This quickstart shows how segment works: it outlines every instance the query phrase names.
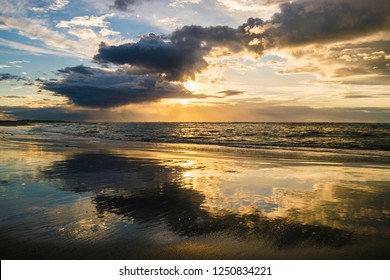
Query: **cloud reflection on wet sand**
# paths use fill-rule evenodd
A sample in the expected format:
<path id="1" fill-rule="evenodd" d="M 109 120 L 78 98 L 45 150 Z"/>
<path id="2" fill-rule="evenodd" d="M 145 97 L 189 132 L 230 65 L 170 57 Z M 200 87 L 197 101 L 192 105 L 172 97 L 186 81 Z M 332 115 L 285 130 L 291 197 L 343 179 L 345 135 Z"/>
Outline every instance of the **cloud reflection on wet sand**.
<path id="1" fill-rule="evenodd" d="M 380 168 L 346 164 L 313 162 L 296 164 L 296 160 L 228 156 L 207 152 L 171 152 L 154 150 L 124 149 L 111 149 L 106 146 L 95 148 L 74 148 L 54 153 L 43 147 L 37 155 L 24 152 L 33 147 L 9 147 L 6 160 L 2 162 L 2 176 L 24 164 L 29 167 L 23 172 L 29 192 L 49 185 L 44 199 L 51 200 L 56 196 L 69 197 L 56 203 L 47 203 L 32 214 L 21 215 L 32 211 L 21 204 L 17 211 L 9 203 L 3 204 L 1 224 L 2 239 L 6 239 L 8 251 L 4 256 L 30 257 L 105 258 L 324 258 L 387 258 L 382 248 L 389 247 L 389 198 L 387 166 Z M 7 190 L 1 199 L 7 201 L 20 184 L 16 177 L 7 179 Z M 20 253 L 10 252 L 12 246 L 16 248 L 22 244 L 26 248 L 37 247 L 39 251 Z M 42 197 L 32 197 L 29 203 L 40 205 Z M 33 158 L 45 158 L 45 165 L 38 164 Z M 78 248 L 72 256 L 69 250 L 74 247 Z M 52 248 L 60 248 L 55 255 Z"/>

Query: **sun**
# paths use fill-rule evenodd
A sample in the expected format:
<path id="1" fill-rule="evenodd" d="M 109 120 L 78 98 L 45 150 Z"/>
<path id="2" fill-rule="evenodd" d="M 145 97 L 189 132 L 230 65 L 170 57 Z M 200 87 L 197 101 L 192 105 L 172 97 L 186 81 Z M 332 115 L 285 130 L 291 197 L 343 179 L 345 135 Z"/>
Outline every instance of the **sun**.
<path id="1" fill-rule="evenodd" d="M 191 103 L 190 100 L 186 99 L 182 99 L 178 101 L 179 103 L 183 105 L 187 105 Z"/>
<path id="2" fill-rule="evenodd" d="M 197 89 L 197 82 L 192 80 L 188 80 L 185 82 L 183 82 L 183 86 L 188 90 L 192 92 L 196 91 Z"/>

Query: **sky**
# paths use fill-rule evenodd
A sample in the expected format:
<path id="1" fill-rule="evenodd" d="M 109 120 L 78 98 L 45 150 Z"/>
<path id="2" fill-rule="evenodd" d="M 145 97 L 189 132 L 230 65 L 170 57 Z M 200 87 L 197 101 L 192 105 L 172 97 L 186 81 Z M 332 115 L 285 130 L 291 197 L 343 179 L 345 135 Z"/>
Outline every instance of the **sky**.
<path id="1" fill-rule="evenodd" d="M 390 0 L 214 0 L 34 0 L 0 0 L 0 119 L 74 120 L 87 121 L 183 121 L 314 122 L 390 122 Z"/>

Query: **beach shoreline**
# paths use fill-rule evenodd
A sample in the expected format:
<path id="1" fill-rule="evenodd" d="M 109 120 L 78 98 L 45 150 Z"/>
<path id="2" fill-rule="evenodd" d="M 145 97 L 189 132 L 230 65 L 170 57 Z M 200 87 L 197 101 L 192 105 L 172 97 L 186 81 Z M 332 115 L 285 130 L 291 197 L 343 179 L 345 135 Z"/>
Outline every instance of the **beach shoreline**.
<path id="1" fill-rule="evenodd" d="M 1 259 L 387 259 L 390 245 L 389 213 L 386 204 L 389 196 L 387 175 L 390 167 L 384 156 L 380 161 L 359 155 L 334 155 L 279 151 L 251 151 L 237 148 L 201 145 L 133 142 L 106 140 L 84 137 L 68 137 L 57 134 L 43 135 L 25 134 L 23 127 L 2 131 L 6 137 L 1 139 L 0 177 L 2 210 L 0 219 Z"/>

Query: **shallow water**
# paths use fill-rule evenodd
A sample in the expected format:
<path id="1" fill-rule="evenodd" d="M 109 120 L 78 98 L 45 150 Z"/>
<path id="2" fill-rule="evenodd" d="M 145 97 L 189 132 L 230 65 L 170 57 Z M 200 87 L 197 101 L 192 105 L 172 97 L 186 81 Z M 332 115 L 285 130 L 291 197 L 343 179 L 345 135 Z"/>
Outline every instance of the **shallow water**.
<path id="1" fill-rule="evenodd" d="M 76 138 L 36 138 L 26 134 L 10 136 L 2 140 L 0 148 L 0 213 L 1 259 L 19 258 L 26 259 L 58 259 L 191 258 L 248 259 L 252 258 L 283 259 L 355 259 L 389 258 L 390 246 L 390 198 L 389 163 L 382 157 L 380 161 L 366 157 L 350 155 L 336 157 L 325 154 L 270 152 L 248 153 L 248 150 L 226 149 L 174 144 L 88 143 Z"/>
<path id="2" fill-rule="evenodd" d="M 337 149 L 353 150 L 390 151 L 390 124 L 382 123 L 351 123 L 347 124 L 339 123 L 84 123 L 41 123 L 32 130 L 32 134 L 56 134 L 89 137 L 97 139 L 106 139 L 136 142 L 169 143 L 178 143 L 214 145 L 245 148 L 292 149 L 324 150 L 333 151 Z"/>

